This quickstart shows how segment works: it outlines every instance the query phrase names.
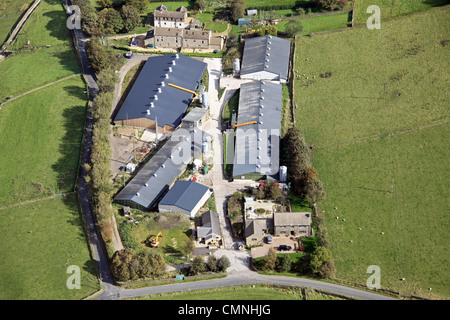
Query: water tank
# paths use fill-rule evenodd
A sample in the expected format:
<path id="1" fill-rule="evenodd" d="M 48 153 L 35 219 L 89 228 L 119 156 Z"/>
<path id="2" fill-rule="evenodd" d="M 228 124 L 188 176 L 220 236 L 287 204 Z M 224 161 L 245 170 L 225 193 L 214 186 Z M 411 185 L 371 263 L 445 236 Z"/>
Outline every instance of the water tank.
<path id="1" fill-rule="evenodd" d="M 240 70 L 240 60 L 237 58 L 236 58 L 233 64 L 233 68 L 234 72 L 238 73 Z"/>
<path id="2" fill-rule="evenodd" d="M 202 95 L 202 104 L 204 107 L 208 107 L 208 92 L 203 92 Z"/>
<path id="3" fill-rule="evenodd" d="M 287 179 L 287 167 L 285 166 L 280 166 L 279 177 L 280 182 L 285 183 Z"/>

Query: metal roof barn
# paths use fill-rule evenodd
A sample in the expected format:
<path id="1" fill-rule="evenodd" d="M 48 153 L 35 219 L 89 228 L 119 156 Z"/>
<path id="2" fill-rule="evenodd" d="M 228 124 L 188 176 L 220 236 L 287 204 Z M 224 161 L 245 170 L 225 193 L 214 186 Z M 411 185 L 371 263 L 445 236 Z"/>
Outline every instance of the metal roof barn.
<path id="1" fill-rule="evenodd" d="M 150 57 L 146 62 L 124 102 L 114 119 L 115 123 L 138 119 L 149 119 L 155 122 L 156 118 L 159 127 L 169 126 L 175 128 L 180 124 L 181 120 L 189 105 L 193 97 L 193 93 L 168 85 L 171 84 L 192 91 L 196 91 L 201 81 L 203 74 L 207 67 L 207 64 L 198 60 L 184 56 L 180 54 L 171 54 L 162 56 Z M 136 124 L 132 126 L 140 126 Z"/>
<path id="2" fill-rule="evenodd" d="M 290 51 L 291 41 L 274 36 L 266 35 L 260 37 L 250 38 L 245 41 L 242 64 L 240 72 L 240 77 L 243 79 L 260 80 L 277 80 L 283 83 L 288 82 L 288 71 L 290 55 Z"/>
<path id="3" fill-rule="evenodd" d="M 171 137 L 143 167 L 138 172 L 128 184 L 115 196 L 114 201 L 126 205 L 139 209 L 148 210 L 155 206 L 157 202 L 169 188 L 192 160 L 201 156 L 202 143 L 205 139 L 206 135 L 203 131 L 196 129 L 186 130 L 188 129 L 180 128 L 173 132 Z"/>
<path id="4" fill-rule="evenodd" d="M 243 176 L 255 174 L 255 178 L 262 176 L 273 176 L 277 174 L 279 170 L 279 145 L 281 122 L 282 100 L 282 84 L 265 81 L 255 81 L 241 84 L 240 89 L 240 93 L 237 123 L 242 124 L 256 121 L 256 123 L 242 126 L 236 128 L 235 151 L 235 155 L 233 167 L 233 176 L 237 178 Z"/>
<path id="5" fill-rule="evenodd" d="M 161 200 L 158 206 L 160 212 L 169 212 L 169 211 L 182 213 L 187 215 L 192 218 L 194 217 L 198 210 L 204 204 L 211 194 L 210 188 L 194 181 L 188 181 L 178 180 Z"/>

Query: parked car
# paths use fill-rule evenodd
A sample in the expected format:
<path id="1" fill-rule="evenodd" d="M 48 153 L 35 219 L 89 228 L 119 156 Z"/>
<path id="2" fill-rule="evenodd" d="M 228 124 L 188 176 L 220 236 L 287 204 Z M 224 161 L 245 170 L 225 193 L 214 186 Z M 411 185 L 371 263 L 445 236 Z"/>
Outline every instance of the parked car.
<path id="1" fill-rule="evenodd" d="M 132 57 L 133 53 L 132 51 L 128 51 L 125 55 L 126 58 L 129 59 Z"/>
<path id="2" fill-rule="evenodd" d="M 285 245 L 280 245 L 278 248 L 279 251 L 289 251 L 293 248 L 291 246 Z"/>
<path id="3" fill-rule="evenodd" d="M 272 242 L 272 236 L 268 235 L 266 238 L 266 242 L 267 244 L 271 244 Z"/>

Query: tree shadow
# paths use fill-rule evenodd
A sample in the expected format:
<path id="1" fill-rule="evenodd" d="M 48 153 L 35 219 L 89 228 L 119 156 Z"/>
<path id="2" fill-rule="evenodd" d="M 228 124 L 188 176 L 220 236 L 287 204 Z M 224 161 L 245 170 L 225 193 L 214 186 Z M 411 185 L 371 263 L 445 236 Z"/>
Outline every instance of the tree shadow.
<path id="1" fill-rule="evenodd" d="M 79 168 L 81 150 L 81 146 L 83 138 L 83 131 L 87 107 L 87 103 L 86 95 L 80 87 L 72 86 L 65 86 L 64 89 L 69 95 L 80 99 L 80 101 L 86 101 L 84 104 L 74 104 L 71 108 L 66 108 L 63 112 L 64 129 L 65 135 L 60 139 L 59 152 L 60 156 L 58 160 L 52 165 L 52 169 L 57 173 L 57 188 L 59 193 L 70 192 L 75 190 L 76 179 Z"/>

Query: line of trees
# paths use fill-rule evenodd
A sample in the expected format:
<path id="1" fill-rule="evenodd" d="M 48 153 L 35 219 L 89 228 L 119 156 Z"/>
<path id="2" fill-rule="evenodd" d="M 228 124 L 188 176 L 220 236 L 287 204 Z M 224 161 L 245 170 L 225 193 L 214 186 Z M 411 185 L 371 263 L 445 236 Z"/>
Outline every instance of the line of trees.
<path id="1" fill-rule="evenodd" d="M 210 271 L 211 272 L 225 272 L 226 270 L 231 264 L 227 256 L 221 256 L 218 260 L 215 255 L 209 255 L 206 262 L 204 260 L 201 256 L 195 256 L 190 267 L 189 274 L 191 275 L 195 275 Z"/>
<path id="2" fill-rule="evenodd" d="M 277 255 L 276 251 L 272 246 L 269 250 L 267 255 L 262 258 L 256 263 L 254 263 L 255 268 L 265 271 L 285 273 L 288 272 L 298 273 L 308 275 L 317 276 L 321 278 L 334 278 L 336 273 L 336 269 L 332 258 L 331 251 L 327 248 L 323 246 L 317 246 L 313 252 L 304 252 L 303 256 L 294 262 L 289 254 Z"/>

